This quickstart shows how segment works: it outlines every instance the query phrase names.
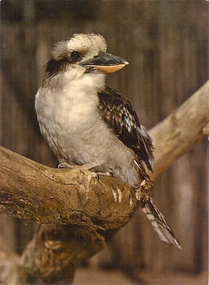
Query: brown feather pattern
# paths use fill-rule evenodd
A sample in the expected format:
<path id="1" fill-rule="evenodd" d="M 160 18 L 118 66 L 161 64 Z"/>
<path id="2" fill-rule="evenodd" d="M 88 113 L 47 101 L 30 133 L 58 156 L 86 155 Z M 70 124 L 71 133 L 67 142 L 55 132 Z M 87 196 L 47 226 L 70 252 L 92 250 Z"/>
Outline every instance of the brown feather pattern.
<path id="1" fill-rule="evenodd" d="M 106 86 L 105 90 L 98 93 L 99 101 L 99 105 L 98 107 L 102 118 L 125 145 L 133 150 L 137 155 L 139 159 L 144 161 L 147 165 L 148 169 L 152 171 L 154 161 L 152 140 L 147 130 L 140 123 L 137 115 L 135 111 L 130 103 L 126 98 L 116 91 L 107 86 Z"/>

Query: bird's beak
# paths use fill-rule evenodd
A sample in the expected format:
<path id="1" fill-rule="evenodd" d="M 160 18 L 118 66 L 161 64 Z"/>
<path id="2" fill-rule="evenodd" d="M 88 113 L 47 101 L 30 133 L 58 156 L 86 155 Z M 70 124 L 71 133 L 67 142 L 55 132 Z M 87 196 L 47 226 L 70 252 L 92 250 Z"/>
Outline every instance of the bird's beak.
<path id="1" fill-rule="evenodd" d="M 87 67 L 94 68 L 101 70 L 106 73 L 112 73 L 117 71 L 129 64 L 128 62 L 121 58 L 104 52 L 100 52 L 98 56 L 92 58 L 87 60 L 80 63 L 80 65 Z"/>

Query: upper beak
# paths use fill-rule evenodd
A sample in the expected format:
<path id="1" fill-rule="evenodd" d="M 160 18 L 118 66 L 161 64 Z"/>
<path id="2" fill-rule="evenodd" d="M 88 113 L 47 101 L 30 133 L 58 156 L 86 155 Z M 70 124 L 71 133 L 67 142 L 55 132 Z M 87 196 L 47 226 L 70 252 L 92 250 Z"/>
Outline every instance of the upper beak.
<path id="1" fill-rule="evenodd" d="M 128 62 L 121 58 L 104 52 L 100 52 L 98 56 L 92 58 L 87 60 L 80 63 L 81 65 L 87 67 L 91 67 L 99 69 L 105 72 L 106 73 L 112 73 L 117 71 L 129 64 Z"/>

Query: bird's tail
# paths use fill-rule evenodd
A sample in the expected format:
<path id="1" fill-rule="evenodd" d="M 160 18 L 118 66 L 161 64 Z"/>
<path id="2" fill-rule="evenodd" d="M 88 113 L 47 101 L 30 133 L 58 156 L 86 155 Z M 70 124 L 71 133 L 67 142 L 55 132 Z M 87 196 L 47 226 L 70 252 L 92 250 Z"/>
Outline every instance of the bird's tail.
<path id="1" fill-rule="evenodd" d="M 142 210 L 150 221 L 153 227 L 158 234 L 159 238 L 163 241 L 169 243 L 174 244 L 177 248 L 182 249 L 182 248 L 171 229 L 168 225 L 163 215 L 162 214 L 154 204 L 152 198 L 150 197 L 145 197 L 145 196 L 140 199 L 140 201 Z"/>

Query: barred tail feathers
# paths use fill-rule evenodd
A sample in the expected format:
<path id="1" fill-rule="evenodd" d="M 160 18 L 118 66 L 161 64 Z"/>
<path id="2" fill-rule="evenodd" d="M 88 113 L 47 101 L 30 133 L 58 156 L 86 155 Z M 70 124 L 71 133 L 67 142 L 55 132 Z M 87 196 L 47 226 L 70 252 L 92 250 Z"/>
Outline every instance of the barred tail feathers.
<path id="1" fill-rule="evenodd" d="M 151 223 L 154 229 L 157 233 L 160 239 L 165 242 L 169 243 L 174 244 L 177 248 L 182 249 L 182 248 L 171 229 L 168 225 L 163 215 L 162 214 L 154 204 L 152 198 L 146 199 L 146 202 L 141 204 L 142 208 L 143 213 L 144 212 Z"/>

